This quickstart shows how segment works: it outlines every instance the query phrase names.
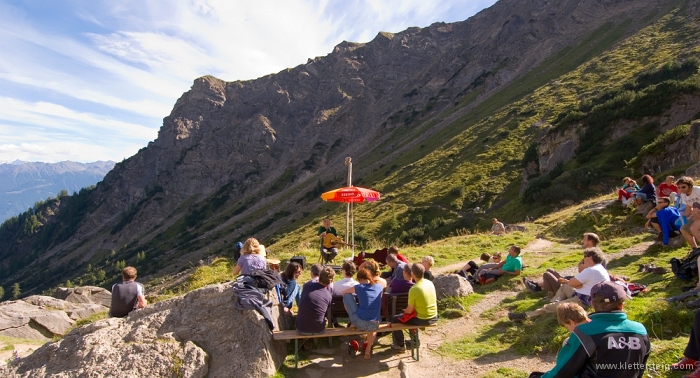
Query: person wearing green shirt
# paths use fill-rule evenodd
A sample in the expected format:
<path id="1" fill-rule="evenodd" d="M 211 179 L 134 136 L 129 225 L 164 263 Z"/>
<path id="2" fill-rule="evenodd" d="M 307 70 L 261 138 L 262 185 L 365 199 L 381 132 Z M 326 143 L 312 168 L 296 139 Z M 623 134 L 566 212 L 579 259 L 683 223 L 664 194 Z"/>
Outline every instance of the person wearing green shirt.
<path id="1" fill-rule="evenodd" d="M 516 276 L 520 275 L 523 266 L 522 257 L 519 256 L 522 249 L 518 246 L 511 246 L 507 257 L 505 261 L 503 261 L 494 267 L 483 273 L 482 272 L 483 283 L 489 283 L 494 281 L 504 274 Z"/>
<path id="2" fill-rule="evenodd" d="M 329 218 L 324 218 L 323 224 L 320 228 L 319 226 L 318 235 L 320 239 L 321 247 L 321 253 L 325 262 L 333 261 L 338 254 L 338 250 L 336 246 L 330 242 L 326 242 L 326 235 L 332 234 L 336 237 L 338 236 L 337 232 L 335 228 L 331 226 L 331 222 Z"/>
<path id="3" fill-rule="evenodd" d="M 402 314 L 393 316 L 392 322 L 410 324 L 421 326 L 434 324 L 438 320 L 437 299 L 435 288 L 432 282 L 424 278 L 425 268 L 422 264 L 417 263 L 411 265 L 411 271 L 412 279 L 416 282 L 409 291 L 408 296 L 408 305 Z M 403 331 L 394 331 L 392 334 L 392 349 L 405 351 L 404 336 Z"/>

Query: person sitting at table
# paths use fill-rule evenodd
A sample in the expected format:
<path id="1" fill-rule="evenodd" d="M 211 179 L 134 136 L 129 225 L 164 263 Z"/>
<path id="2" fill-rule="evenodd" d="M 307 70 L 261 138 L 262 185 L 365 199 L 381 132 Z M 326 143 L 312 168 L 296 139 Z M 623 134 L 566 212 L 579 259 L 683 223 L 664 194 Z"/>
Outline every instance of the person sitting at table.
<path id="1" fill-rule="evenodd" d="M 379 323 L 381 319 L 381 301 L 383 288 L 380 283 L 373 281 L 371 272 L 367 269 L 360 269 L 357 274 L 359 284 L 346 290 L 343 294 L 343 302 L 349 317 L 352 326 L 363 331 L 368 331 L 364 359 L 370 359 L 372 354 L 372 349 Z M 354 293 L 357 297 L 357 302 L 353 295 Z"/>
<path id="2" fill-rule="evenodd" d="M 412 279 L 416 282 L 409 291 L 408 298 L 408 305 L 402 314 L 395 315 L 392 320 L 393 323 L 402 323 L 422 326 L 434 324 L 438 319 L 436 292 L 432 282 L 423 278 L 424 268 L 422 264 L 413 264 L 411 268 L 412 275 Z M 403 331 L 392 331 L 392 344 L 391 348 L 397 350 L 405 350 L 404 337 Z"/>
<path id="3" fill-rule="evenodd" d="M 332 292 L 326 288 L 333 282 L 335 274 L 334 270 L 330 267 L 325 267 L 320 273 L 318 281 L 308 281 L 303 285 L 300 299 L 298 305 L 298 312 L 295 323 L 297 332 L 301 335 L 313 335 L 323 333 L 326 327 L 326 314 L 332 300 Z"/>
<path id="4" fill-rule="evenodd" d="M 402 279 L 392 279 L 386 288 L 385 292 L 393 294 L 403 293 L 407 293 L 414 284 L 412 280 L 412 264 L 404 264 L 402 271 Z"/>
<path id="5" fill-rule="evenodd" d="M 368 269 L 371 274 L 373 282 L 378 283 L 383 286 L 381 288 L 386 288 L 388 284 L 386 280 L 380 276 L 380 269 L 379 265 L 376 261 L 372 260 L 366 260 L 360 265 L 359 269 Z"/>
<path id="6" fill-rule="evenodd" d="M 245 242 L 241 250 L 241 257 L 236 262 L 233 272 L 234 276 L 241 274 L 245 275 L 259 269 L 267 269 L 266 251 L 264 245 L 260 244 L 258 240 L 254 238 L 248 238 Z"/>

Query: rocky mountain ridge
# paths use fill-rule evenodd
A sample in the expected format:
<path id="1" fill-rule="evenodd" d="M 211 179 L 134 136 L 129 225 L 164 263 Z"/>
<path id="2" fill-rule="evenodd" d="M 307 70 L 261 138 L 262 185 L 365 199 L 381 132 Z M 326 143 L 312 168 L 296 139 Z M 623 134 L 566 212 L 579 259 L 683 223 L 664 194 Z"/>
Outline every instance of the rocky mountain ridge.
<path id="1" fill-rule="evenodd" d="M 413 170 L 413 163 L 448 144 L 462 130 L 465 118 L 478 119 L 491 116 L 479 107 L 490 102 L 505 104 L 548 82 L 548 71 L 581 64 L 578 60 L 565 62 L 565 54 L 575 48 L 589 55 L 608 47 L 668 14 L 676 5 L 698 10 L 695 2 L 603 0 L 531 1 L 502 0 L 468 20 L 451 24 L 437 23 L 425 28 L 411 28 L 399 33 L 380 33 L 367 44 L 341 42 L 328 56 L 309 59 L 308 63 L 254 80 L 227 82 L 208 76 L 196 79 L 191 89 L 180 98 L 164 122 L 157 139 L 134 156 L 118 164 L 95 189 L 63 202 L 44 224 L 56 226 L 27 237 L 7 237 L 0 259 L 0 282 L 24 281 L 23 288 L 31 292 L 56 284 L 37 276 L 36 267 L 52 271 L 66 271 L 65 277 L 80 275 L 88 262 L 109 271 L 115 260 L 140 261 L 139 270 L 146 274 L 176 272 L 202 255 L 228 252 L 228 244 L 250 235 L 274 240 L 286 224 L 312 222 L 326 209 L 317 199 L 320 191 L 344 184 L 343 160 L 350 155 L 355 163 L 355 183 L 360 184 L 375 171 L 394 176 L 397 170 Z M 71 222 L 60 219 L 67 209 L 75 209 Z M 35 259 L 26 259 L 29 250 L 40 250 Z M 493 136 L 505 139 L 508 131 L 495 131 Z M 549 68 L 527 76 L 545 62 Z M 472 201 L 483 199 L 477 192 Z M 142 251 L 148 258 L 137 260 Z M 389 189 L 391 184 L 377 184 Z"/>

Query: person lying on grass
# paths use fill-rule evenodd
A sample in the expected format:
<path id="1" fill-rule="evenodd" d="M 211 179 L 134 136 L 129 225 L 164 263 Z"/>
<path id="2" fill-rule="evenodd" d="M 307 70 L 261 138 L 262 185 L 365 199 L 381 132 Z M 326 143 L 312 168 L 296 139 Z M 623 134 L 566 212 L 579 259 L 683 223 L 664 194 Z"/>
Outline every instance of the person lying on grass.
<path id="1" fill-rule="evenodd" d="M 372 354 L 372 348 L 381 316 L 381 300 L 383 288 L 381 284 L 373 281 L 371 272 L 366 269 L 360 269 L 357 274 L 358 285 L 348 289 L 343 294 L 343 302 L 349 317 L 352 326 L 363 331 L 368 331 L 364 359 L 370 359 Z M 353 295 L 354 293 L 357 297 L 357 303 Z"/>
<path id="2" fill-rule="evenodd" d="M 520 257 L 521 248 L 518 246 L 511 246 L 506 260 L 498 264 L 494 267 L 482 273 L 483 281 L 484 284 L 492 282 L 496 280 L 503 275 L 511 275 L 516 276 L 520 275 L 522 268 L 522 257 Z"/>

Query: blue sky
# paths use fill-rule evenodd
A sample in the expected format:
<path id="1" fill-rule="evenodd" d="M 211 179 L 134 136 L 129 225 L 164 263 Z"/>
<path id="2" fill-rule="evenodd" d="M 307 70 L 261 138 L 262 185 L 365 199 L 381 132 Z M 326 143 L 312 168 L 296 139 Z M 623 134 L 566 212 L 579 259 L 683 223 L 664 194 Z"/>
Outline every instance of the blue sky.
<path id="1" fill-rule="evenodd" d="M 252 79 L 305 63 L 308 58 L 327 55 L 340 41 L 369 42 L 379 31 L 398 32 L 412 26 L 424 27 L 438 21 L 452 22 L 464 20 L 484 8 L 491 6 L 496 0 L 275 0 L 170 0 L 106 1 L 100 0 L 0 1 L 0 163 L 17 160 L 53 162 L 68 160 L 87 162 L 102 160 L 122 161 L 156 138 L 164 116 L 169 114 L 175 102 L 197 77 L 211 75 L 229 81 Z"/>

